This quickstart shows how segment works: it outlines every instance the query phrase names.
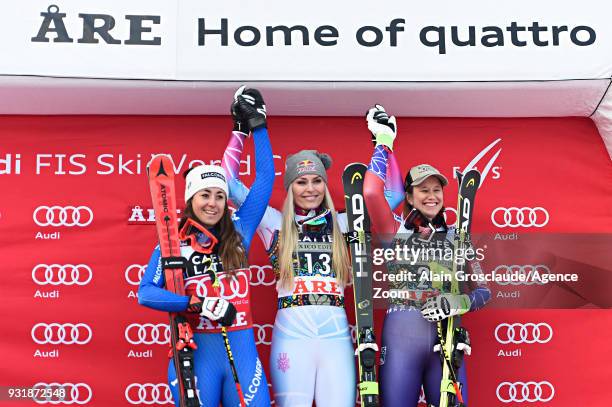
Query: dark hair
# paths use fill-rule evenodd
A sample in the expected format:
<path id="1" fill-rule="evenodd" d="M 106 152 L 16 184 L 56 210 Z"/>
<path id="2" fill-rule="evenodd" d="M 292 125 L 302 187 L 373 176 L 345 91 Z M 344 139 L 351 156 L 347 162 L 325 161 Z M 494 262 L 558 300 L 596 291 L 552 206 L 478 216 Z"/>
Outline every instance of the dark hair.
<path id="1" fill-rule="evenodd" d="M 218 253 L 223 264 L 224 270 L 229 271 L 247 267 L 248 263 L 245 250 L 242 243 L 242 238 L 236 229 L 232 220 L 230 211 L 228 207 L 226 199 L 223 215 L 215 227 L 218 231 L 219 246 Z M 179 226 L 179 230 L 183 227 L 188 218 L 200 224 L 202 224 L 194 214 L 191 197 L 186 203 Z"/>

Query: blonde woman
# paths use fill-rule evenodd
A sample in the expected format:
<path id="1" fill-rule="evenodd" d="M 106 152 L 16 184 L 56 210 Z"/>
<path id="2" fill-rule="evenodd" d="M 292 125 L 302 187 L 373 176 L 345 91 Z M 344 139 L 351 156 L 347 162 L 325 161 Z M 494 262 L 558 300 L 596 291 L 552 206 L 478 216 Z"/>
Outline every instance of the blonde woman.
<path id="1" fill-rule="evenodd" d="M 276 404 L 282 407 L 311 406 L 314 400 L 318 407 L 351 407 L 355 406 L 356 384 L 353 346 L 344 305 L 344 288 L 350 280 L 350 262 L 343 234 L 346 229 L 346 217 L 337 215 L 327 187 L 327 170 L 331 164 L 330 156 L 311 150 L 303 150 L 287 158 L 283 184 L 287 192 L 282 213 L 268 206 L 258 230 L 277 275 L 278 311 L 275 320 L 270 359 L 271 376 Z M 232 136 L 235 142 L 225 152 L 223 165 L 227 172 L 231 199 L 239 206 L 248 191 L 238 180 L 238 167 L 245 135 L 235 132 Z"/>

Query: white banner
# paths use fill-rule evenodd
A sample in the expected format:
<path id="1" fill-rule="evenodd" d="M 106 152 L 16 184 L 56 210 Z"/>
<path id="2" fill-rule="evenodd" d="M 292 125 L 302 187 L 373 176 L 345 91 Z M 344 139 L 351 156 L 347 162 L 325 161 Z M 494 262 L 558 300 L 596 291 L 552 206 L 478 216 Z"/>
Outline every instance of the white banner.
<path id="1" fill-rule="evenodd" d="M 612 4 L 602 0 L 554 0 L 498 2 L 483 0 L 426 2 L 346 0 L 332 2 L 327 0 L 293 1 L 282 0 L 217 2 L 196 0 L 109 0 L 102 2 L 75 0 L 29 0 L 4 9 L 0 17 L 1 30 L 0 45 L 5 55 L 0 61 L 0 74 L 74 77 L 221 81 L 497 81 L 599 79 L 612 77 L 612 27 L 608 20 Z"/>

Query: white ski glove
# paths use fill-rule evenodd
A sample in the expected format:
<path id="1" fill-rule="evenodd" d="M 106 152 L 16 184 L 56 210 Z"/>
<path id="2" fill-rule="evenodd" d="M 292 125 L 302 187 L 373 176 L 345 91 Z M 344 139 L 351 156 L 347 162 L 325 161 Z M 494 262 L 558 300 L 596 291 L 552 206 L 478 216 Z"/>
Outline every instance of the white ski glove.
<path id="1" fill-rule="evenodd" d="M 232 303 L 220 297 L 207 297 L 201 298 L 202 302 L 202 307 L 200 313 L 200 315 L 207 318 L 212 321 L 217 321 L 224 326 L 231 326 L 236 316 L 236 309 Z"/>
<path id="2" fill-rule="evenodd" d="M 391 150 L 393 150 L 393 144 L 397 134 L 397 128 L 395 116 L 389 116 L 383 106 L 377 104 L 375 107 L 369 109 L 366 116 L 368 127 L 373 136 L 373 141 L 375 141 L 376 145 L 383 145 L 387 147 Z"/>
<path id="3" fill-rule="evenodd" d="M 435 297 L 429 297 L 421 309 L 421 313 L 425 319 L 431 322 L 437 322 L 452 316 L 461 315 L 469 311 L 471 305 L 471 301 L 468 295 L 446 294 L 441 294 Z"/>

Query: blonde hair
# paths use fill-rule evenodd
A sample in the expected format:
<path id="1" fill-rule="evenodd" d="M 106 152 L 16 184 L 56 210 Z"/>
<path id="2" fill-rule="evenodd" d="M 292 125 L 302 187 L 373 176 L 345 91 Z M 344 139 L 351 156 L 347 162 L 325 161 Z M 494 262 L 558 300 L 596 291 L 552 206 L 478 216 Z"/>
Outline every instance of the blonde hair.
<path id="1" fill-rule="evenodd" d="M 298 231 L 295 219 L 295 209 L 293 193 L 289 186 L 287 195 L 283 205 L 282 220 L 279 243 L 279 255 L 278 259 L 279 269 L 279 283 L 282 288 L 287 289 L 292 289 L 294 277 L 294 265 L 298 260 L 294 254 L 296 250 L 298 242 Z M 351 277 L 350 272 L 350 262 L 348 253 L 344 238 L 339 226 L 335 209 L 331 196 L 326 185 L 325 186 L 324 206 L 331 211 L 332 219 L 332 267 L 336 274 L 336 279 L 342 287 L 349 283 Z"/>

